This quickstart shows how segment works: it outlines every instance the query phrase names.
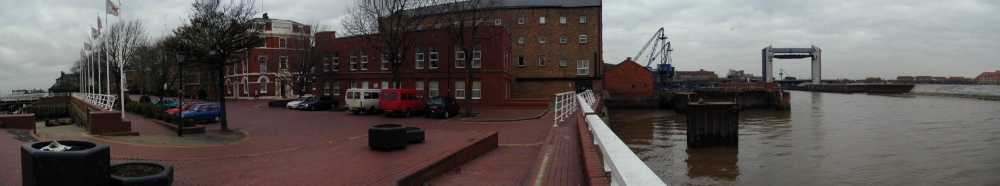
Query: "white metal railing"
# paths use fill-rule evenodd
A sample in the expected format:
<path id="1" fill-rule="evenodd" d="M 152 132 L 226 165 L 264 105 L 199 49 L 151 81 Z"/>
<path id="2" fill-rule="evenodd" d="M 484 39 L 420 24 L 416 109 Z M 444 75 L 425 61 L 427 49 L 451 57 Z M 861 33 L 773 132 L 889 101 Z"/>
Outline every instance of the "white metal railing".
<path id="1" fill-rule="evenodd" d="M 553 119 L 553 127 L 557 127 L 559 122 L 564 121 L 565 118 L 569 117 L 570 114 L 575 111 L 577 106 L 574 92 L 571 91 L 555 94 L 555 98 L 554 113 L 555 115 Z"/>
<path id="2" fill-rule="evenodd" d="M 33 100 L 37 100 L 42 97 L 46 97 L 49 93 L 32 93 L 30 94 L 13 94 L 6 96 L 0 97 L 0 101 L 14 101 Z"/>
<path id="3" fill-rule="evenodd" d="M 72 96 L 76 98 L 84 101 L 91 104 L 107 110 L 113 110 L 114 103 L 117 99 L 117 95 L 96 94 L 88 93 L 73 93 Z"/>
<path id="4" fill-rule="evenodd" d="M 605 172 L 608 172 L 611 176 L 610 185 L 666 185 L 632 150 L 605 124 L 601 118 L 594 113 L 593 104 L 595 100 L 592 92 L 588 90 L 576 96 L 579 101 L 580 106 L 585 116 L 585 121 L 593 136 L 594 144 L 600 149 Z"/>

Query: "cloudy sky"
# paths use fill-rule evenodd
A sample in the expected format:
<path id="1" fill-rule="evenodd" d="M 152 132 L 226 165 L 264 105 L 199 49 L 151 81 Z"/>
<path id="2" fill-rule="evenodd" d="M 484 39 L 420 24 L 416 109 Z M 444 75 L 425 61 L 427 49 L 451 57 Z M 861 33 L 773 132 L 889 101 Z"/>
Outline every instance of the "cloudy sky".
<path id="1" fill-rule="evenodd" d="M 616 63 L 635 55 L 658 28 L 664 27 L 674 47 L 673 64 L 680 70 L 710 70 L 724 75 L 730 69 L 745 70 L 749 73 L 760 74 L 760 50 L 768 45 L 783 48 L 818 46 L 823 50 L 823 79 L 879 77 L 891 79 L 901 75 L 959 76 L 973 77 L 984 71 L 1000 70 L 1000 1 L 986 0 L 963 0 L 941 1 L 926 0 L 874 1 L 863 0 L 813 1 L 791 0 L 757 1 L 722 0 L 676 1 L 657 0 L 604 0 L 604 62 Z M 105 0 L 0 0 L 0 91 L 5 95 L 12 89 L 35 88 L 46 89 L 53 84 L 60 71 L 69 71 L 98 17 L 104 18 Z M 293 20 L 302 23 L 317 23 L 337 31 L 345 9 L 353 1 L 345 0 L 312 0 L 278 1 L 257 1 L 257 7 L 272 18 Z M 162 37 L 188 16 L 191 1 L 139 1 L 125 0 L 120 5 L 122 19 L 141 19 L 150 37 Z M 783 69 L 793 76 L 809 78 L 810 65 L 809 59 L 775 60 L 774 69 Z M 119 21 L 113 15 L 110 21 Z"/>

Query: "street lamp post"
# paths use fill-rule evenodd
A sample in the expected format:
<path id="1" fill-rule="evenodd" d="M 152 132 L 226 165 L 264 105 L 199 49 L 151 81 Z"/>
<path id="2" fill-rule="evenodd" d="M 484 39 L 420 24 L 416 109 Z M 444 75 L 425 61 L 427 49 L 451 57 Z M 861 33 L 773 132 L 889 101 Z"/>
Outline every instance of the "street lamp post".
<path id="1" fill-rule="evenodd" d="M 178 119 L 177 132 L 178 137 L 183 137 L 182 130 L 184 124 L 183 113 L 183 107 L 186 105 L 183 105 L 184 93 L 184 75 L 183 71 L 185 62 L 184 63 L 186 51 L 182 49 L 177 49 L 177 57 L 179 69 L 179 73 L 181 93 L 179 97 L 178 108 L 178 116 L 180 116 L 180 119 Z"/>

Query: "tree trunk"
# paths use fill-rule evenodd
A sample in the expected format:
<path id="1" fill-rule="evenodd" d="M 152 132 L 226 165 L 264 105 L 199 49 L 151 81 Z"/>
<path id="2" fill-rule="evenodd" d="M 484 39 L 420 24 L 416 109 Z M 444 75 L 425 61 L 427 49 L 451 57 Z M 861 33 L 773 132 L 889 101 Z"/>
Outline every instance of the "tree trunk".
<path id="1" fill-rule="evenodd" d="M 227 120 L 226 104 L 225 95 L 217 91 L 216 96 L 218 101 L 220 105 L 220 119 L 221 131 L 226 132 L 231 131 L 228 129 Z M 219 73 L 216 73 L 217 81 L 216 86 L 217 90 L 225 90 L 224 83 L 224 72 L 225 68 L 223 66 L 215 70 Z M 225 64 L 223 59 L 219 64 Z"/>

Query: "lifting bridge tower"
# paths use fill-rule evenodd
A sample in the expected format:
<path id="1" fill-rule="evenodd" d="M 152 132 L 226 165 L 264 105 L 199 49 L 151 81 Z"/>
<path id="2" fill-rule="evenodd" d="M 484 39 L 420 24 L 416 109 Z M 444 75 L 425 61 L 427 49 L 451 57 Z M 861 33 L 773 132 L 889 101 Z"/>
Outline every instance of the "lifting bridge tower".
<path id="1" fill-rule="evenodd" d="M 812 84 L 820 84 L 821 78 L 821 49 L 815 46 L 808 48 L 772 48 L 772 45 L 762 49 L 762 70 L 763 82 L 774 82 L 773 73 L 773 58 L 784 59 L 794 59 L 811 58 L 812 76 Z"/>

